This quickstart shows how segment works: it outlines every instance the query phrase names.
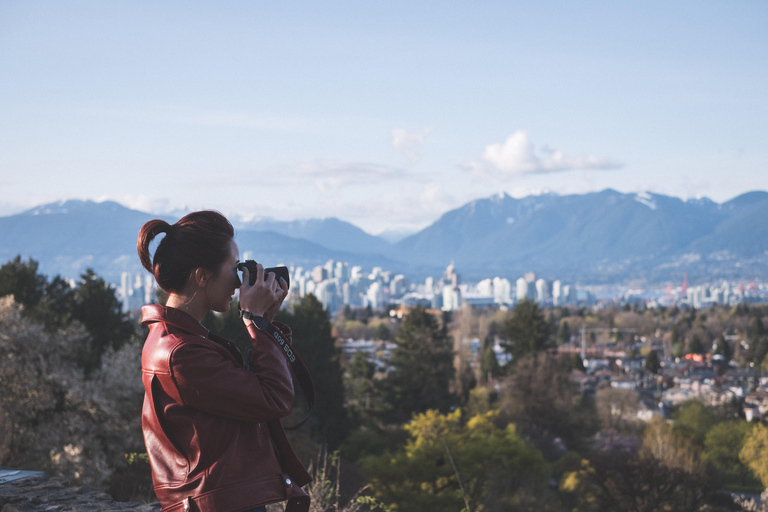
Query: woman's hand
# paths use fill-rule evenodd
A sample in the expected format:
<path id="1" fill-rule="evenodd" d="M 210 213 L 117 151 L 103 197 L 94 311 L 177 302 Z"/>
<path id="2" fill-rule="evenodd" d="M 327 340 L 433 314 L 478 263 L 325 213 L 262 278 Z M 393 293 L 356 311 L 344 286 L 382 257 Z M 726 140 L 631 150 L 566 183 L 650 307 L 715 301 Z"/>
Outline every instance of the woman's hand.
<path id="1" fill-rule="evenodd" d="M 264 317 L 271 322 L 276 314 L 279 310 L 284 300 L 287 296 L 289 291 L 288 289 L 288 285 L 282 277 L 277 280 L 278 284 L 282 293 L 278 301 L 277 301 L 265 312 Z M 270 272 L 269 276 L 272 277 L 275 275 Z"/>
<path id="2" fill-rule="evenodd" d="M 256 280 L 251 287 L 250 282 L 249 271 L 246 266 L 243 270 L 243 277 L 242 284 L 240 288 L 240 306 L 242 310 L 248 311 L 255 316 L 261 316 L 271 321 L 278 310 L 287 294 L 287 285 L 283 282 L 279 284 L 276 280 L 274 273 L 270 273 L 264 278 L 264 269 L 261 264 L 257 264 L 257 269 Z"/>

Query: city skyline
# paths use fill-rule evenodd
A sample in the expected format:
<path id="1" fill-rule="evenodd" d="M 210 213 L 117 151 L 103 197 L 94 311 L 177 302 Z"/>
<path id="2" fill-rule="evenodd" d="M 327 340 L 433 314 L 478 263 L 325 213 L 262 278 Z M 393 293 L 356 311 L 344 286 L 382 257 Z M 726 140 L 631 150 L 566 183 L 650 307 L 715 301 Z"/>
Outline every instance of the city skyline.
<path id="1" fill-rule="evenodd" d="M 283 220 L 338 217 L 375 234 L 387 230 L 424 228 L 441 214 L 474 199 L 503 191 L 515 197 L 546 191 L 572 195 L 610 188 L 623 192 L 656 192 L 684 198 L 704 196 L 721 203 L 749 190 L 766 190 L 768 83 L 768 6 L 762 3 L 582 3 L 578 4 L 485 2 L 447 7 L 437 3 L 369 5 L 341 2 L 323 6 L 301 1 L 290 6 L 236 2 L 223 6 L 199 2 L 107 4 L 9 1 L 0 6 L 0 63 L 5 73 L 0 85 L 0 216 L 62 199 L 114 200 L 145 211 L 214 208 L 226 213 Z"/>

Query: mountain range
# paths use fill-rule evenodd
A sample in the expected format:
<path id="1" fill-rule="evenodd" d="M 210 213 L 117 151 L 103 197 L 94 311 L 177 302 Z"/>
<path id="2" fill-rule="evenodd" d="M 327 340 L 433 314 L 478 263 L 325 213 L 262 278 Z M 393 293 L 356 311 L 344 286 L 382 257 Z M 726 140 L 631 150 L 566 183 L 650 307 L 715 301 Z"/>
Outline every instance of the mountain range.
<path id="1" fill-rule="evenodd" d="M 615 283 L 638 280 L 647 282 L 680 281 L 685 273 L 691 279 L 751 279 L 768 277 L 768 192 L 748 192 L 720 205 L 706 198 L 687 200 L 653 193 L 625 194 L 610 189 L 581 195 L 544 194 L 516 199 L 505 194 L 479 199 L 448 212 L 426 228 L 394 243 L 367 233 L 352 224 L 335 218 L 299 220 L 288 222 L 270 220 L 244 221 L 233 218 L 238 246 L 253 258 L 270 265 L 282 263 L 310 268 L 331 259 L 369 268 L 377 265 L 419 280 L 428 275 L 438 276 L 451 261 L 466 281 L 498 276 L 514 279 L 531 270 L 544 278 L 556 278 L 585 283 Z M 69 200 L 43 205 L 15 215 L 0 217 L 0 263 L 19 255 L 39 261 L 42 273 L 75 278 L 89 266 L 109 281 L 119 283 L 121 272 L 142 273 L 136 252 L 136 237 L 143 222 L 159 216 L 173 223 L 177 218 L 131 210 L 117 203 Z"/>

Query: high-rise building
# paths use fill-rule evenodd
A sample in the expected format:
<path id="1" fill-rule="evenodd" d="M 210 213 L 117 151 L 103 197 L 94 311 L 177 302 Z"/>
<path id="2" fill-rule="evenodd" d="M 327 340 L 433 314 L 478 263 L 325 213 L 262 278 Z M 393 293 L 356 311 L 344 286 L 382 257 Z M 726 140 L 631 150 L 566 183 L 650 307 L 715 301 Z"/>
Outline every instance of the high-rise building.
<path id="1" fill-rule="evenodd" d="M 312 271 L 312 279 L 315 283 L 319 283 L 329 278 L 328 270 L 322 266 L 315 266 Z"/>
<path id="2" fill-rule="evenodd" d="M 340 280 L 345 281 L 349 279 L 349 266 L 347 262 L 336 262 L 333 277 Z"/>
<path id="3" fill-rule="evenodd" d="M 445 311 L 451 311 L 456 310 L 460 308 L 462 303 L 461 292 L 459 288 L 450 286 L 445 286 L 443 289 L 443 302 L 442 309 Z"/>
<path id="4" fill-rule="evenodd" d="M 552 285 L 552 297 L 554 306 L 558 306 L 562 304 L 561 295 L 562 297 L 561 280 L 555 280 Z"/>
<path id="5" fill-rule="evenodd" d="M 409 285 L 408 281 L 404 275 L 399 274 L 394 277 L 390 283 L 390 292 L 393 297 L 399 297 L 405 293 Z"/>
<path id="6" fill-rule="evenodd" d="M 493 288 L 494 302 L 497 304 L 508 304 L 512 302 L 511 297 L 511 284 L 508 279 L 504 278 L 495 277 L 493 280 Z"/>
<path id="7" fill-rule="evenodd" d="M 149 304 L 153 302 L 153 294 L 156 289 L 156 284 L 153 276 L 147 274 L 144 279 L 144 286 L 143 290 L 144 300 L 144 304 Z"/>
<path id="8" fill-rule="evenodd" d="M 380 282 L 374 281 L 369 287 L 367 292 L 365 296 L 366 301 L 366 305 L 370 305 L 374 309 L 380 308 L 384 306 L 384 297 L 383 288 Z"/>
<path id="9" fill-rule="evenodd" d="M 476 288 L 476 292 L 481 295 L 494 296 L 494 281 L 488 278 L 477 283 Z"/>
<path id="10" fill-rule="evenodd" d="M 443 277 L 443 281 L 445 285 L 453 287 L 457 287 L 460 283 L 460 279 L 458 274 L 456 273 L 454 264 L 451 263 L 444 272 Z"/>
<path id="11" fill-rule="evenodd" d="M 549 284 L 545 280 L 540 278 L 535 282 L 536 294 L 536 299 L 539 303 L 543 303 L 549 300 L 550 296 L 549 288 Z"/>
<path id="12" fill-rule="evenodd" d="M 524 277 L 522 277 L 516 280 L 516 297 L 518 301 L 524 300 L 528 297 L 528 293 L 529 283 Z"/>
<path id="13" fill-rule="evenodd" d="M 319 301 L 323 304 L 323 308 L 332 314 L 339 309 L 340 298 L 337 289 L 337 282 L 334 280 L 326 280 L 316 285 L 315 291 L 315 295 Z"/>

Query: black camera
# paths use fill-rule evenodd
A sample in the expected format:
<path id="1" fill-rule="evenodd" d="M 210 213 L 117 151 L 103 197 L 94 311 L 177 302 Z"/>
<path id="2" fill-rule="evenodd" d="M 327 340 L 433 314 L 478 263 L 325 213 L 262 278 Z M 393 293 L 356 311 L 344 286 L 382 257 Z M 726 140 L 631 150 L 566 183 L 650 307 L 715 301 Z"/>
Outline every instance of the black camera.
<path id="1" fill-rule="evenodd" d="M 264 277 L 266 281 L 267 273 L 274 273 L 276 278 L 276 279 L 283 278 L 289 288 L 290 286 L 290 277 L 288 268 L 284 266 L 276 266 L 278 267 L 264 268 Z M 247 260 L 238 264 L 237 269 L 241 271 L 247 268 L 249 272 L 249 283 L 251 286 L 256 282 L 257 276 L 257 262 L 253 260 Z"/>

